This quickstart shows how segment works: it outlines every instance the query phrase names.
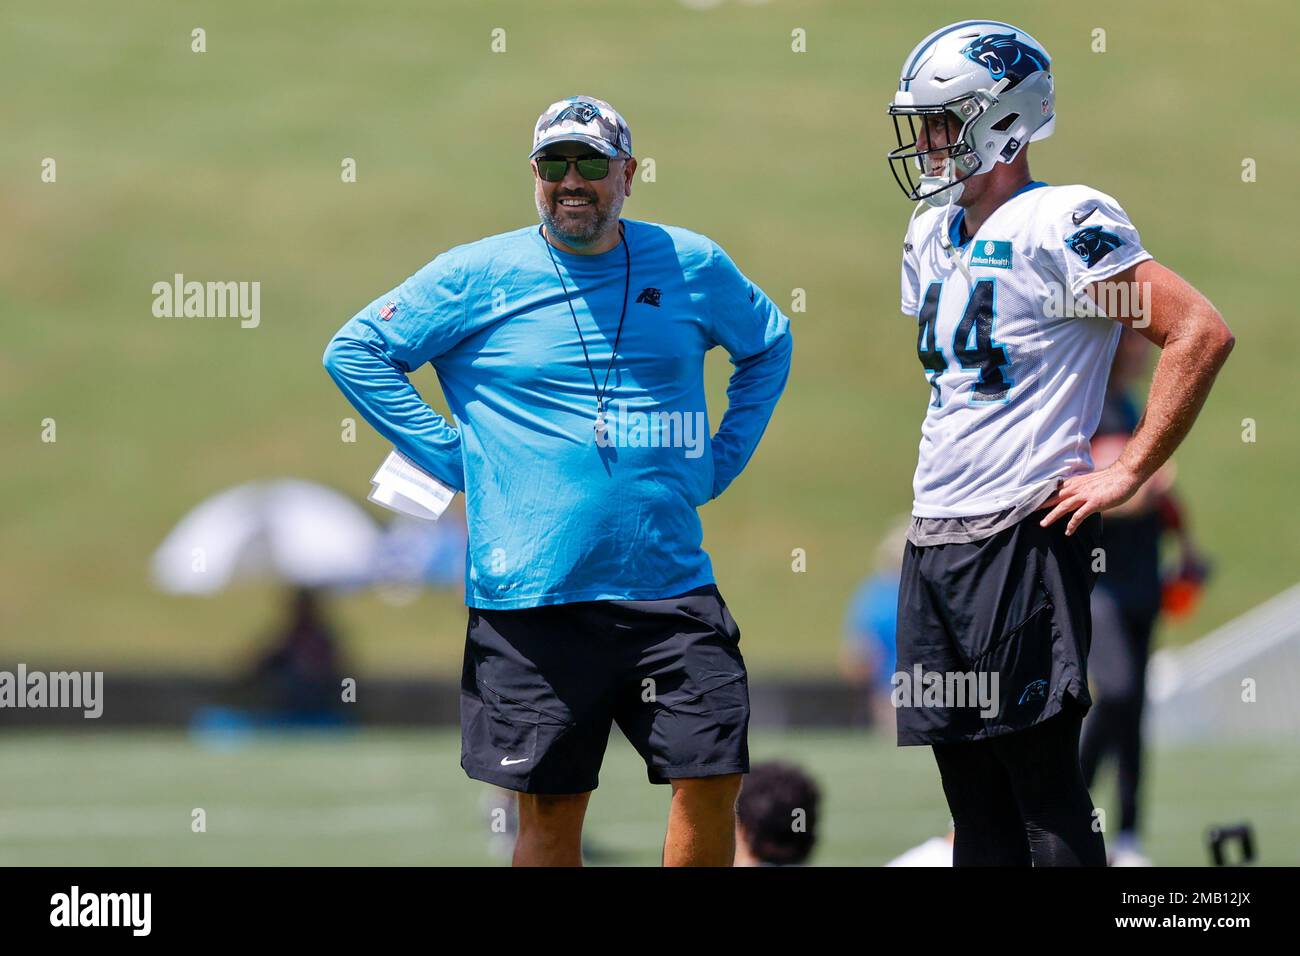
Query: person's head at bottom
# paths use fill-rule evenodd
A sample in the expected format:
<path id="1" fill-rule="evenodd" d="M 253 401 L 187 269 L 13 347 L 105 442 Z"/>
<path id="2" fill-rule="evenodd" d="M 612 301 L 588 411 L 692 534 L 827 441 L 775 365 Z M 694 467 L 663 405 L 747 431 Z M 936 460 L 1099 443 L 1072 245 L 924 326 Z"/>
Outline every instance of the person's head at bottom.
<path id="1" fill-rule="evenodd" d="M 797 766 L 780 762 L 769 762 L 755 766 L 745 778 L 737 804 L 736 866 L 799 865 L 806 863 L 815 848 L 820 792 L 815 782 Z"/>

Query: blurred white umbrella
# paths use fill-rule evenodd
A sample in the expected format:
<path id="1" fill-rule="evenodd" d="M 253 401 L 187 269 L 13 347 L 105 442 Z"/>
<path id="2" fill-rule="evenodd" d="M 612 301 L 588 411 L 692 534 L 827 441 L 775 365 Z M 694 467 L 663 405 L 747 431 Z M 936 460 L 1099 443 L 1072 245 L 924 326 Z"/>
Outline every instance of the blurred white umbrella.
<path id="1" fill-rule="evenodd" d="M 448 513 L 436 521 L 414 519 L 399 515 L 392 520 L 382 534 L 371 575 L 372 582 L 379 590 L 379 596 L 387 603 L 400 606 L 411 604 L 428 588 L 463 588 L 466 568 L 466 526 L 458 515 Z"/>
<path id="2" fill-rule="evenodd" d="M 365 585 L 381 535 L 378 526 L 359 505 L 338 492 L 311 482 L 288 479 L 244 484 L 214 495 L 189 512 L 165 539 L 152 558 L 153 582 L 164 591 L 180 594 L 212 594 L 239 580 L 274 580 L 304 587 L 344 587 Z"/>

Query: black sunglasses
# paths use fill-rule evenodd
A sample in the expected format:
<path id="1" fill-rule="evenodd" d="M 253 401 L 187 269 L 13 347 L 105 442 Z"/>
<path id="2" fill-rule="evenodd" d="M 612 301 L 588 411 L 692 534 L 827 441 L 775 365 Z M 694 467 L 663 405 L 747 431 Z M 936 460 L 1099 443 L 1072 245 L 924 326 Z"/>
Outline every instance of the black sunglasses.
<path id="1" fill-rule="evenodd" d="M 592 153 L 579 157 L 564 157 L 540 156 L 535 159 L 537 173 L 542 180 L 549 182 L 560 182 L 565 178 L 570 164 L 576 164 L 579 175 L 586 181 L 595 181 L 606 178 L 609 174 L 610 158 Z"/>

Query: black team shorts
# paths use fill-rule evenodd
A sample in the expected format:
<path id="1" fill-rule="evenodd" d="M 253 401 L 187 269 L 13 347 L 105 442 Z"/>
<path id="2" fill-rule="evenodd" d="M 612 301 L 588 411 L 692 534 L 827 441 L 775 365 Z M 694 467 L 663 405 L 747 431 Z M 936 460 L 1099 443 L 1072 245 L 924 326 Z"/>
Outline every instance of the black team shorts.
<path id="1" fill-rule="evenodd" d="M 909 541 L 904 551 L 898 607 L 897 664 L 893 688 L 899 745 L 940 744 L 984 739 L 1024 729 L 1059 713 L 1069 698 L 1086 711 L 1092 704 L 1087 685 L 1087 662 L 1091 636 L 1090 594 L 1097 576 L 1093 570 L 1100 545 L 1101 515 L 1089 515 L 1072 536 L 1065 536 L 1066 516 L 1045 529 L 1038 525 L 1047 511 L 1040 511 L 986 539 L 975 542 L 918 547 Z M 953 691 L 966 678 L 964 703 L 954 692 L 926 700 L 917 688 L 917 674 L 953 675 Z M 982 681 L 987 692 L 980 704 L 972 702 L 969 689 Z M 908 699 L 899 690 L 904 687 L 912 692 Z"/>
<path id="2" fill-rule="evenodd" d="M 545 794 L 581 793 L 594 790 L 612 725 L 616 723 L 645 761 L 651 782 L 748 772 L 749 705 L 746 668 L 738 646 L 740 632 L 715 585 L 707 585 L 677 597 L 657 600 L 584 602 L 505 611 L 470 608 L 461 692 L 462 767 L 470 777 L 516 791 Z"/>

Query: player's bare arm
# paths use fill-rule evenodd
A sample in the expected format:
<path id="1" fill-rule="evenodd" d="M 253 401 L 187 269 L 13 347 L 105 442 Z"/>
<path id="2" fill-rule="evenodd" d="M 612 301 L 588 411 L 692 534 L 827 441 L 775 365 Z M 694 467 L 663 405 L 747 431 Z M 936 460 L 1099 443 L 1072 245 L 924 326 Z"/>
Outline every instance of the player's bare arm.
<path id="1" fill-rule="evenodd" d="M 1221 316 L 1207 298 L 1176 273 L 1151 259 L 1119 272 L 1107 282 L 1136 290 L 1127 314 L 1113 316 L 1143 335 L 1161 349 L 1145 411 L 1136 431 L 1115 463 L 1091 473 L 1068 478 L 1046 504 L 1053 509 L 1041 520 L 1044 527 L 1069 514 L 1066 534 L 1071 534 L 1088 515 L 1125 503 L 1170 457 L 1191 428 L 1236 340 Z M 1088 290 L 1093 300 L 1102 301 L 1097 283 Z"/>

